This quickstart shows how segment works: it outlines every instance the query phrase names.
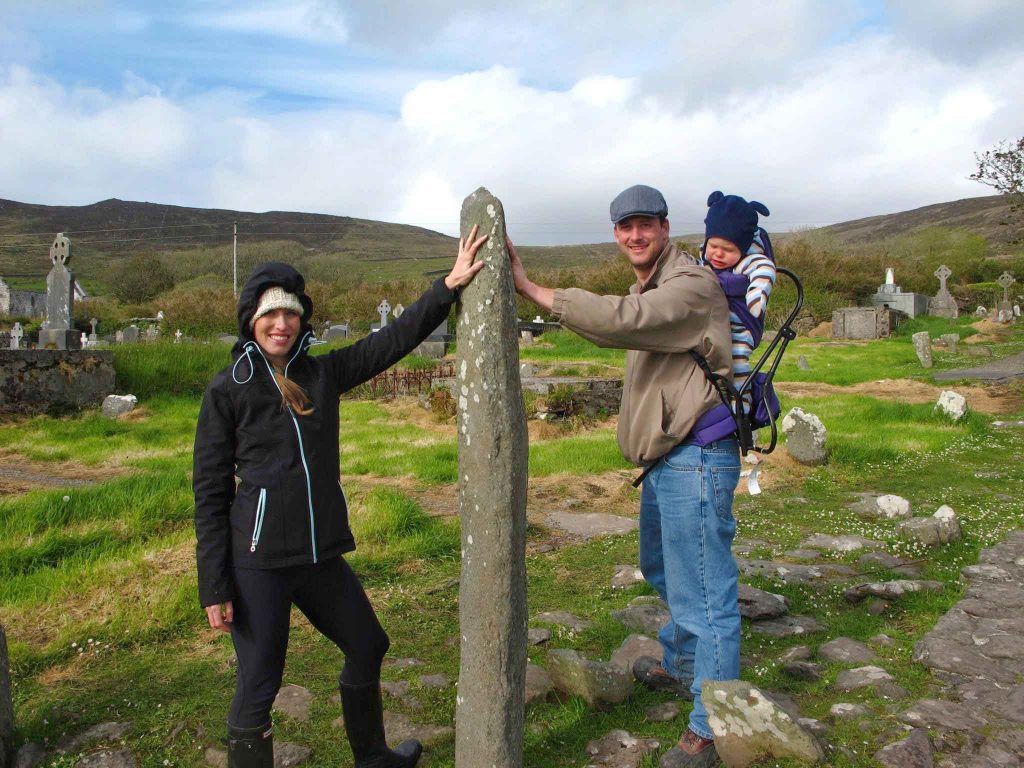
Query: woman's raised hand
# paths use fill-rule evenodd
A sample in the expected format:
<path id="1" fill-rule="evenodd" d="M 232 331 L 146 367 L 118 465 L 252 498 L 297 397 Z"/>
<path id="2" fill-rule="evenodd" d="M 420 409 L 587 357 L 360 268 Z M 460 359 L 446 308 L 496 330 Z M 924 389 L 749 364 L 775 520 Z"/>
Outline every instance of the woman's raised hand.
<path id="1" fill-rule="evenodd" d="M 458 255 L 452 270 L 444 279 L 445 285 L 451 290 L 463 287 L 469 283 L 473 278 L 485 265 L 484 261 L 474 262 L 478 249 L 488 240 L 489 234 L 477 238 L 478 226 L 474 225 L 467 238 L 463 239 L 460 238 Z"/>

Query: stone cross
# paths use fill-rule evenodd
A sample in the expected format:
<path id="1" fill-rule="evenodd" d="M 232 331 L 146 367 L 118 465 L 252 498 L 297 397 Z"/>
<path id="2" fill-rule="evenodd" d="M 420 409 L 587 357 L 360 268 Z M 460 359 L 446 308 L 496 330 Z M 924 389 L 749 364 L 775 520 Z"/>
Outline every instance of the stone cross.
<path id="1" fill-rule="evenodd" d="M 376 309 L 380 317 L 380 328 L 383 329 L 387 324 L 387 318 L 392 309 L 386 298 L 379 303 Z"/>
<path id="2" fill-rule="evenodd" d="M 393 314 L 394 318 L 397 319 L 401 317 L 405 310 L 404 306 L 400 302 L 395 308 Z"/>
<path id="3" fill-rule="evenodd" d="M 96 330 L 99 322 L 95 317 L 90 320 L 91 332 L 89 338 L 89 342 L 94 342 L 98 341 L 98 338 Z"/>
<path id="4" fill-rule="evenodd" d="M 1003 288 L 1004 291 L 1003 302 L 1009 304 L 1009 289 L 1012 284 L 1016 282 L 1015 278 L 1008 272 L 1004 272 L 996 281 L 999 286 Z"/>
<path id="5" fill-rule="evenodd" d="M 929 315 L 951 318 L 956 318 L 959 314 L 959 310 L 955 300 L 948 290 L 947 281 L 953 272 L 945 265 L 941 265 L 933 274 L 940 280 L 940 288 L 937 294 L 929 300 Z"/>
<path id="6" fill-rule="evenodd" d="M 462 290 L 457 311 L 458 320 L 456 373 L 459 498 L 462 552 L 459 604 L 460 626 L 460 669 L 456 710 L 456 768 L 520 768 L 523 763 L 527 622 L 525 555 L 528 444 L 519 370 L 515 295 L 508 252 L 503 208 L 499 200 L 482 187 L 463 201 L 460 235 L 467 238 L 474 224 L 491 237 L 476 256 L 488 265 Z"/>
<path id="7" fill-rule="evenodd" d="M 71 330 L 71 318 L 74 295 L 74 276 L 67 266 L 71 256 L 71 243 L 61 232 L 57 234 L 50 249 L 50 258 L 53 265 L 47 277 L 46 306 L 46 318 L 41 328 L 39 344 L 41 348 L 53 347 L 60 349 L 74 348 L 78 342 L 78 334 Z"/>
<path id="8" fill-rule="evenodd" d="M 945 265 L 941 265 L 933 274 L 940 280 L 940 293 L 944 293 L 948 292 L 947 285 L 947 281 L 953 272 Z"/>
<path id="9" fill-rule="evenodd" d="M 16 322 L 10 334 L 10 349 L 19 349 L 21 340 L 24 336 L 24 332 L 20 322 Z"/>
<path id="10" fill-rule="evenodd" d="M 174 335 L 175 339 L 174 343 L 180 343 L 183 336 L 182 330 L 178 329 L 177 329 Z"/>

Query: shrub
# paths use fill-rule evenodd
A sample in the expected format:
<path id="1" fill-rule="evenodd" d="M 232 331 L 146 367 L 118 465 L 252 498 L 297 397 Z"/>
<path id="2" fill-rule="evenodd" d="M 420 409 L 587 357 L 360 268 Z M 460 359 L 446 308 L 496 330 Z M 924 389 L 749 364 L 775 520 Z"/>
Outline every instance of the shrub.
<path id="1" fill-rule="evenodd" d="M 159 304 L 165 315 L 164 327 L 175 330 L 180 329 L 186 334 L 197 337 L 208 337 L 217 333 L 226 333 L 237 334 L 236 301 L 229 285 L 215 288 L 189 287 L 176 288 L 160 297 Z"/>
<path id="2" fill-rule="evenodd" d="M 146 302 L 174 286 L 174 275 L 155 254 L 149 253 L 130 257 L 120 268 L 117 280 L 112 284 L 112 294 L 124 304 Z"/>

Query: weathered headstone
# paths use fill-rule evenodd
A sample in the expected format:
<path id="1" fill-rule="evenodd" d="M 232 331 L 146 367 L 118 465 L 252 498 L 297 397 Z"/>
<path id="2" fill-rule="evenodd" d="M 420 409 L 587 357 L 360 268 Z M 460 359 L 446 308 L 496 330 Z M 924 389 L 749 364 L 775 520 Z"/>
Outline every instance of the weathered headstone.
<path id="1" fill-rule="evenodd" d="M 826 444 L 827 432 L 823 424 L 817 416 L 811 413 L 805 413 L 801 408 L 793 408 L 783 419 L 782 427 L 786 438 L 787 450 L 794 459 L 803 464 L 813 465 L 824 464 L 827 460 L 827 453 Z"/>
<path id="2" fill-rule="evenodd" d="M 477 256 L 487 265 L 461 293 L 457 314 L 460 330 L 457 347 L 459 504 L 461 523 L 462 555 L 459 605 L 461 646 L 460 674 L 456 704 L 456 765 L 460 768 L 517 768 L 523 764 L 524 699 L 527 656 L 527 620 L 525 554 L 528 444 L 519 373 L 515 298 L 502 204 L 482 187 L 463 201 L 460 232 L 466 239 L 474 225 L 490 237 Z"/>
<path id="3" fill-rule="evenodd" d="M 931 368 L 933 364 L 931 346 L 930 334 L 927 330 L 912 334 L 912 342 L 919 361 L 923 368 Z"/>
<path id="4" fill-rule="evenodd" d="M 340 338 L 348 338 L 349 332 L 349 327 L 348 323 L 338 325 L 329 325 L 322 334 L 322 341 L 329 341 Z"/>
<path id="5" fill-rule="evenodd" d="M 393 315 L 396 320 L 401 317 L 405 310 L 404 306 L 400 303 L 394 308 Z"/>
<path id="6" fill-rule="evenodd" d="M 379 329 L 384 329 L 387 325 L 387 318 L 391 311 L 391 307 L 386 298 L 377 306 L 376 310 L 380 317 Z"/>
<path id="7" fill-rule="evenodd" d="M 940 280 L 940 287 L 938 293 L 929 300 L 929 315 L 953 319 L 958 317 L 958 308 L 955 300 L 947 288 L 947 281 L 953 272 L 946 265 L 942 265 L 933 273 Z"/>
<path id="8" fill-rule="evenodd" d="M 20 322 L 16 322 L 10 334 L 10 349 L 19 349 L 21 340 L 24 336 L 24 332 Z"/>
<path id="9" fill-rule="evenodd" d="M 975 316 L 980 318 L 985 317 L 988 313 L 986 308 L 982 305 L 978 305 L 975 311 Z"/>
<path id="10" fill-rule="evenodd" d="M 123 335 L 122 340 L 126 343 L 138 343 L 140 336 L 139 328 L 133 324 L 123 330 Z"/>
<path id="11" fill-rule="evenodd" d="M 957 354 L 958 346 L 960 339 L 960 335 L 957 333 L 948 333 L 940 335 L 940 338 L 945 344 L 948 350 L 952 354 Z"/>
<path id="12" fill-rule="evenodd" d="M 115 333 L 115 343 L 124 343 L 125 339 L 123 330 L 117 330 Z"/>
<path id="13" fill-rule="evenodd" d="M 91 331 L 88 338 L 89 342 L 93 344 L 97 342 L 98 338 L 96 330 L 99 322 L 97 318 L 91 318 L 90 323 Z"/>
<path id="14" fill-rule="evenodd" d="M 806 356 L 800 355 L 798 358 L 797 365 L 798 369 L 803 370 L 809 370 L 810 366 Z"/>
<path id="15" fill-rule="evenodd" d="M 12 764 L 8 761 L 13 757 L 13 710 L 6 638 L 4 627 L 0 623 L 0 768 L 4 768 Z"/>
<path id="16" fill-rule="evenodd" d="M 1003 288 L 1003 296 L 1002 301 L 997 304 L 997 311 L 1008 311 L 1012 316 L 1012 303 L 1009 296 L 1009 290 L 1011 285 L 1016 282 L 1015 278 L 1008 272 L 1004 271 L 996 281 L 999 286 Z"/>
<path id="17" fill-rule="evenodd" d="M 159 328 L 155 325 L 151 325 L 146 328 L 144 333 L 144 337 L 145 341 L 150 342 L 158 340 L 160 333 Z"/>
<path id="18" fill-rule="evenodd" d="M 74 276 L 67 266 L 71 256 L 71 243 L 62 233 L 58 233 L 50 249 L 50 258 L 53 265 L 47 277 L 46 308 L 46 318 L 39 332 L 39 348 L 79 349 L 81 345 L 79 333 L 71 328 L 71 313 L 74 295 Z"/>

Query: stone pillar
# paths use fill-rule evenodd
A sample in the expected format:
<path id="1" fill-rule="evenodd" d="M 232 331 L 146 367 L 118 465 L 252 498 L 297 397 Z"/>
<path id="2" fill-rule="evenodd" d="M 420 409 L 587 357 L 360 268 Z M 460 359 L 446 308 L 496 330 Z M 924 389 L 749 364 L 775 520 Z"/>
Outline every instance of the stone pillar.
<path id="1" fill-rule="evenodd" d="M 490 238 L 477 256 L 488 264 L 462 292 L 458 308 L 456 377 L 458 406 L 459 490 L 462 548 L 460 595 L 460 671 L 456 709 L 456 767 L 461 768 L 518 768 L 522 765 L 527 651 L 527 619 L 525 553 L 528 442 L 519 374 L 515 293 L 507 249 L 504 215 L 500 201 L 481 187 L 463 202 L 460 232 L 466 238 L 475 223 Z"/>
<path id="2" fill-rule="evenodd" d="M 50 256 L 53 266 L 47 277 L 46 310 L 46 318 L 39 333 L 39 348 L 81 349 L 80 334 L 71 328 L 72 307 L 74 296 L 74 276 L 67 266 L 71 256 L 71 245 L 69 239 L 59 232 L 50 248 Z"/>
<path id="3" fill-rule="evenodd" d="M 13 765 L 13 711 L 6 638 L 4 628 L 0 624 L 0 768 L 7 768 Z"/>

